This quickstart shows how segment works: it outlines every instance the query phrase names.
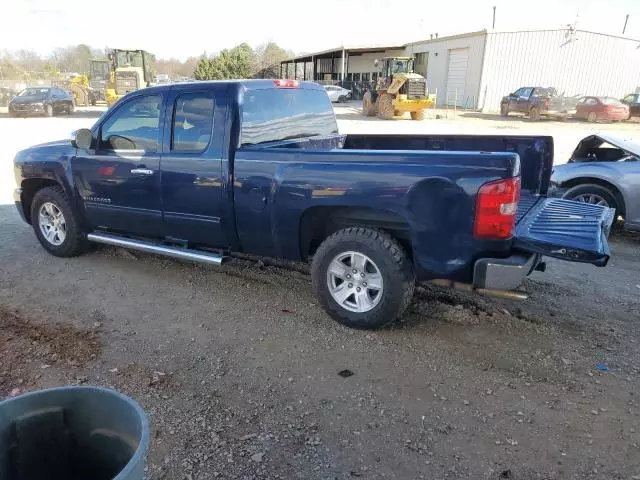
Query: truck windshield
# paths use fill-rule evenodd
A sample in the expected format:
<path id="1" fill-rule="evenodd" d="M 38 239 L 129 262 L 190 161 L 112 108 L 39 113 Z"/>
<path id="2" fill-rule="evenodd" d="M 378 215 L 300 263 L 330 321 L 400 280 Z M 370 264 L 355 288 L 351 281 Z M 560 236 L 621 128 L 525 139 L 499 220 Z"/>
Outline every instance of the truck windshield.
<path id="1" fill-rule="evenodd" d="M 117 67 L 136 67 L 140 68 L 143 67 L 143 61 L 141 52 L 129 51 L 116 51 L 116 63 Z"/>
<path id="2" fill-rule="evenodd" d="M 242 112 L 241 146 L 248 146 L 271 142 L 275 142 L 299 138 L 308 138 L 334 135 L 338 133 L 336 119 L 329 98 L 324 90 L 289 89 L 274 89 L 251 90 L 245 93 Z"/>

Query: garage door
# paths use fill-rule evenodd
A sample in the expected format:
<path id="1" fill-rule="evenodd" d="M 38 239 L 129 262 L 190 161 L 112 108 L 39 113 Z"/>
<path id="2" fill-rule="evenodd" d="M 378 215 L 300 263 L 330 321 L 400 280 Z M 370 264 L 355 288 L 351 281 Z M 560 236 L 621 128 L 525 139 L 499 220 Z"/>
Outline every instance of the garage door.
<path id="1" fill-rule="evenodd" d="M 465 89 L 467 70 L 469 55 L 469 48 L 463 49 L 455 49 L 449 50 L 449 59 L 447 79 L 447 104 L 461 106 L 465 105 Z"/>

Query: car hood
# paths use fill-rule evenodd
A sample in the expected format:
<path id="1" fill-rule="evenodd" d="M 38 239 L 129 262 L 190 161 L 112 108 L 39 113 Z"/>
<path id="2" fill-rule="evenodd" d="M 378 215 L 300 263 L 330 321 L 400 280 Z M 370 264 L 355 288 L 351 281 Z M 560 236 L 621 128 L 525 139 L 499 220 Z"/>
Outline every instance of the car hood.
<path id="1" fill-rule="evenodd" d="M 640 143 L 633 139 L 626 137 L 614 135 L 609 135 L 595 134 L 586 137 L 579 142 L 568 162 L 569 163 L 574 163 L 574 159 L 583 151 L 588 148 L 596 148 L 605 143 L 607 143 L 622 150 L 631 155 L 640 157 Z"/>

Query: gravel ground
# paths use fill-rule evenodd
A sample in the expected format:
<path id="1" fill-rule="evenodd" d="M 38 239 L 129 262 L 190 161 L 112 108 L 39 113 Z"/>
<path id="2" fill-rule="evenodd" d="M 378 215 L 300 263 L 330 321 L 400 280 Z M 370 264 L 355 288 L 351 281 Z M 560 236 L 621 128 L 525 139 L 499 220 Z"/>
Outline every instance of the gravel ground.
<path id="1" fill-rule="evenodd" d="M 348 478 L 457 479 L 639 479 L 640 473 L 640 355 L 639 350 L 640 236 L 620 233 L 611 239 L 612 260 L 607 268 L 551 261 L 546 273 L 535 273 L 523 287 L 530 299 L 520 302 L 500 301 L 427 286 L 419 288 L 408 315 L 392 327 L 374 332 L 351 331 L 330 320 L 317 306 L 304 268 L 284 269 L 238 259 L 220 268 L 188 264 L 101 246 L 75 259 L 59 259 L 46 254 L 10 203 L 13 182 L 10 162 L 15 150 L 29 144 L 52 139 L 91 122 L 99 112 L 85 111 L 68 118 L 14 120 L 0 117 L 0 307 L 0 398 L 26 390 L 72 383 L 112 386 L 136 398 L 150 415 L 153 435 L 147 470 L 151 479 L 344 479 Z M 341 117 L 343 131 L 374 130 L 383 122 L 350 120 L 347 114 Z M 487 123 L 475 118 L 451 120 L 455 127 Z M 387 122 L 385 129 L 416 128 L 412 122 Z M 560 129 L 578 128 L 569 122 Z"/>

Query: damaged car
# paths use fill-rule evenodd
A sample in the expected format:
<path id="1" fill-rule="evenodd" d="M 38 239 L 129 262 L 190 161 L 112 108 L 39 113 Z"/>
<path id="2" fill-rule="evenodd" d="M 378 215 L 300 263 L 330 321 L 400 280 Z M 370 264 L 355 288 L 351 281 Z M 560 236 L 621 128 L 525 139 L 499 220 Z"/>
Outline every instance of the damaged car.
<path id="1" fill-rule="evenodd" d="M 581 141 L 566 164 L 554 166 L 551 179 L 550 195 L 585 203 L 604 206 L 615 209 L 617 218 L 622 221 L 625 229 L 640 231 L 640 142 L 622 137 L 603 135 L 591 135 Z"/>

